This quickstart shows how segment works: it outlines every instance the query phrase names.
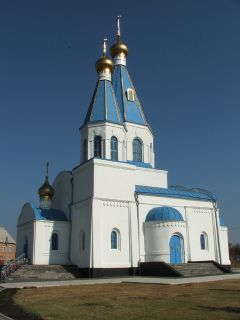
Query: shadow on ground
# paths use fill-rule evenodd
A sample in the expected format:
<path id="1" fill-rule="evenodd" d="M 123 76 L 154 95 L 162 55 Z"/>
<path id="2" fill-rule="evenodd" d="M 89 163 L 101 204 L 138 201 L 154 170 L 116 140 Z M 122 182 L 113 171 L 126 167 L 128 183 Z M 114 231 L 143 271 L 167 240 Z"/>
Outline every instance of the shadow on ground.
<path id="1" fill-rule="evenodd" d="M 233 307 L 229 306 L 221 307 L 216 307 L 204 306 L 200 306 L 201 309 L 204 309 L 210 311 L 221 311 L 231 313 L 240 313 L 240 307 Z"/>
<path id="2" fill-rule="evenodd" d="M 31 314 L 19 306 L 15 303 L 14 298 L 18 290 L 19 289 L 6 289 L 0 292 L 0 312 L 7 316 L 11 317 L 15 320 L 43 320 L 40 316 L 33 314 Z"/>

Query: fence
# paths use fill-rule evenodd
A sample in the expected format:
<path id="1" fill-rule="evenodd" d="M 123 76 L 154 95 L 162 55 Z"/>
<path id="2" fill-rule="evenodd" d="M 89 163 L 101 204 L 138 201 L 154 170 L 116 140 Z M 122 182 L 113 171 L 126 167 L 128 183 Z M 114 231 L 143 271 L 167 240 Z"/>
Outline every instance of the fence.
<path id="1" fill-rule="evenodd" d="M 4 266 L 2 268 L 0 271 L 0 281 L 2 281 L 6 280 L 9 276 L 23 265 L 27 263 L 27 260 L 25 259 L 25 255 L 24 253 L 22 254 L 14 260 L 15 261 L 10 262 Z"/>

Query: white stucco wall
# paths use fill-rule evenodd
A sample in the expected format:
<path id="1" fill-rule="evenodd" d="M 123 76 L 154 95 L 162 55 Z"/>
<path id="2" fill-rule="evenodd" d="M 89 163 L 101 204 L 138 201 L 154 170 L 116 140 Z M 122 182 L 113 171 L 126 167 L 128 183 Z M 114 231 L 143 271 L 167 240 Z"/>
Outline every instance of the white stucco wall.
<path id="1" fill-rule="evenodd" d="M 72 185 L 71 178 L 72 180 L 72 175 L 70 171 L 61 171 L 57 176 L 54 181 L 53 186 L 55 190 L 55 195 L 53 199 L 51 207 L 54 209 L 57 209 L 63 211 L 68 219 L 70 218 L 70 205 L 72 202 Z"/>
<path id="2" fill-rule="evenodd" d="M 70 237 L 70 227 L 69 222 L 51 221 L 35 221 L 35 255 L 33 259 L 33 263 L 38 265 L 55 264 L 59 264 L 66 265 L 70 263 L 68 256 L 69 251 Z M 53 233 L 57 233 L 59 241 L 58 245 L 58 250 L 51 250 L 51 237 Z"/>
<path id="3" fill-rule="evenodd" d="M 188 251 L 187 245 L 188 245 L 186 234 L 186 222 L 180 222 L 182 221 L 174 222 L 160 222 L 152 221 L 150 222 L 145 222 L 144 225 L 145 252 L 145 261 L 148 262 L 159 261 L 163 261 L 170 264 L 170 249 L 169 251 L 170 244 L 170 240 L 173 235 L 179 235 L 182 241 L 182 248 L 181 257 L 184 264 L 188 259 L 187 253 Z"/>

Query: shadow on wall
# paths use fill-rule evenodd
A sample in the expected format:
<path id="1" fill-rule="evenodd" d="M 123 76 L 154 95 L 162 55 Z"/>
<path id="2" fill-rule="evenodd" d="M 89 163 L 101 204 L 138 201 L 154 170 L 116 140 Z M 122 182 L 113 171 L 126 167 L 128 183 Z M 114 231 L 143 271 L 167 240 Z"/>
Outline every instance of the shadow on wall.
<path id="1" fill-rule="evenodd" d="M 0 293 L 0 312 L 8 316 L 18 320 L 42 320 L 44 319 L 36 314 L 28 312 L 19 306 L 15 303 L 14 298 L 19 289 L 7 289 L 1 292 Z"/>

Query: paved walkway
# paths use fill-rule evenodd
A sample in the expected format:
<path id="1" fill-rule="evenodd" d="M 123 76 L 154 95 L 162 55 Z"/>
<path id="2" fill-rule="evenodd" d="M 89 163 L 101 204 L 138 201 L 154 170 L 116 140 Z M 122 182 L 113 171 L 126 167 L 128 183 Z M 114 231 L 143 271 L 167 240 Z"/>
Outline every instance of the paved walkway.
<path id="1" fill-rule="evenodd" d="M 196 283 L 214 281 L 224 280 L 231 279 L 240 279 L 240 273 L 236 273 L 232 274 L 228 274 L 212 276 L 195 277 L 187 278 L 177 278 L 155 277 L 129 277 L 115 278 L 93 279 L 82 279 L 59 281 L 52 281 L 30 282 L 18 282 L 0 283 L 0 289 L 15 288 L 21 288 L 34 287 L 36 288 L 45 287 L 62 286 L 81 285 L 99 284 L 118 283 L 126 283 L 159 284 L 163 284 L 174 285 L 190 283 Z"/>
<path id="2" fill-rule="evenodd" d="M 13 319 L 8 317 L 0 313 L 0 320 L 15 320 Z"/>

